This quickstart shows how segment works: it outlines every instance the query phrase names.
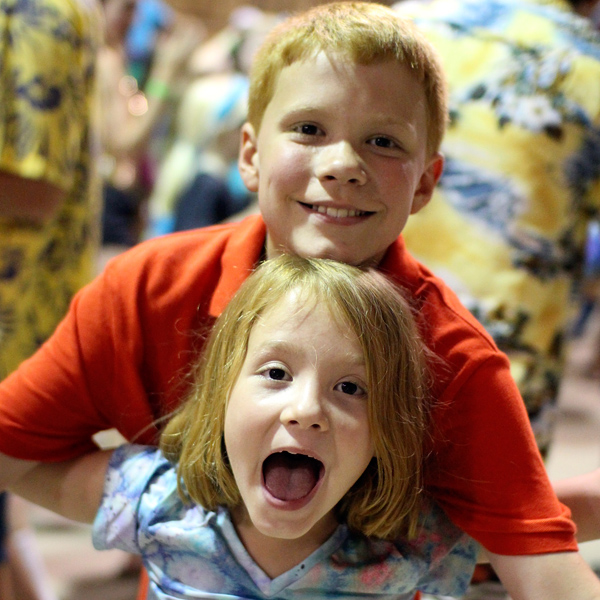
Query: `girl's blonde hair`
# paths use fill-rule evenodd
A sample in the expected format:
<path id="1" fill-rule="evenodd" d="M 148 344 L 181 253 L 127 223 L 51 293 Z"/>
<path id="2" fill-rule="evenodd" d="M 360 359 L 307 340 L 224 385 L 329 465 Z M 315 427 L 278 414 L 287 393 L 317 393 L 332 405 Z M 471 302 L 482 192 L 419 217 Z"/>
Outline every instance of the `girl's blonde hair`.
<path id="1" fill-rule="evenodd" d="M 352 528 L 368 535 L 387 539 L 415 532 L 420 505 L 419 499 L 422 487 L 423 440 L 427 426 L 427 397 L 428 381 L 425 349 L 421 341 L 409 306 L 398 289 L 380 273 L 328 260 L 283 256 L 265 262 L 247 279 L 215 324 L 195 373 L 194 383 L 188 400 L 167 425 L 161 437 L 160 446 L 165 456 L 177 466 L 181 494 L 210 510 L 222 505 L 233 507 L 240 504 L 241 498 L 228 461 L 223 437 L 226 408 L 231 390 L 241 370 L 253 326 L 265 311 L 275 305 L 293 291 L 300 291 L 307 301 L 326 306 L 337 322 L 355 333 L 363 350 L 367 376 L 369 425 L 375 450 L 374 458 L 359 480 L 339 503 L 338 516 Z"/>
<path id="2" fill-rule="evenodd" d="M 409 19 L 402 17 L 389 8 L 380 4 L 367 2 L 336 2 L 317 6 L 290 18 L 273 29 L 255 55 L 251 71 L 248 110 L 248 120 L 258 134 L 266 108 L 273 97 L 278 77 L 282 70 L 295 62 L 313 58 L 321 51 L 329 55 L 340 55 L 360 64 L 366 65 L 391 60 L 407 66 L 422 85 L 425 92 L 428 134 L 427 149 L 430 155 L 439 150 L 447 122 L 447 89 L 442 67 L 436 51 Z"/>

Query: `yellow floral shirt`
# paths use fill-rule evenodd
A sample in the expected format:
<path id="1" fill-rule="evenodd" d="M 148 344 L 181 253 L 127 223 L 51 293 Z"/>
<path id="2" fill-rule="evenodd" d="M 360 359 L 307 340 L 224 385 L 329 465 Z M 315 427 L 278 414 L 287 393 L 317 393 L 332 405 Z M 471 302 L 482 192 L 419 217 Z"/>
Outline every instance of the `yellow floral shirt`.
<path id="1" fill-rule="evenodd" d="M 447 73 L 451 94 L 450 125 L 442 148 L 446 158 L 445 173 L 430 204 L 411 219 L 404 233 L 410 251 L 446 281 L 511 358 L 512 371 L 526 402 L 542 450 L 549 443 L 551 419 L 562 369 L 563 343 L 569 320 L 572 287 L 580 272 L 587 222 L 600 206 L 600 38 L 588 21 L 574 14 L 569 3 L 562 0 L 437 0 L 396 5 L 399 12 L 410 14 L 438 50 Z"/>
<path id="2" fill-rule="evenodd" d="M 4 377 L 48 338 L 65 312 L 72 295 L 93 276 L 100 196 L 91 167 L 92 144 L 91 127 L 94 102 L 94 71 L 100 25 L 98 8 L 93 0 L 0 0 L 0 169 L 23 177 L 48 181 L 67 192 L 67 198 L 57 215 L 47 226 L 37 227 L 0 218 L 0 378 Z"/>

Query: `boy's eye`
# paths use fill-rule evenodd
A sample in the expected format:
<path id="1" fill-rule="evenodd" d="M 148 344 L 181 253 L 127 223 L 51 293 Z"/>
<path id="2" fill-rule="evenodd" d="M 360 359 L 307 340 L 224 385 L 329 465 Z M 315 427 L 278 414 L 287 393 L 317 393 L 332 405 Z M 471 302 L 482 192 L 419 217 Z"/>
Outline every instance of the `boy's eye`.
<path id="1" fill-rule="evenodd" d="M 336 389 L 341 392 L 348 395 L 363 395 L 367 392 L 355 382 L 349 381 L 345 381 L 340 383 L 336 387 Z"/>
<path id="2" fill-rule="evenodd" d="M 378 136 L 371 139 L 370 142 L 373 145 L 382 148 L 388 148 L 390 149 L 398 147 L 398 144 L 389 138 L 384 136 Z"/>
<path id="3" fill-rule="evenodd" d="M 301 135 L 313 136 L 320 135 L 321 131 L 318 126 L 308 123 L 304 123 L 299 125 L 294 128 L 296 132 L 303 134 Z"/>

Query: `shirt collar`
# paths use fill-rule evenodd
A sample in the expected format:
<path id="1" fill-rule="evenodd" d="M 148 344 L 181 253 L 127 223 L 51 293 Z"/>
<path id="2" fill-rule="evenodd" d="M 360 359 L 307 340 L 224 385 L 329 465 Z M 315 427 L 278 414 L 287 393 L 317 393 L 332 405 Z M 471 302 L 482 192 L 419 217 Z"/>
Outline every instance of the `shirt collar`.
<path id="1" fill-rule="evenodd" d="M 263 255 L 266 236 L 266 227 L 261 215 L 251 215 L 239 223 L 227 242 L 221 260 L 221 267 L 222 273 L 210 303 L 209 314 L 215 317 L 221 314 L 227 304 L 241 285 L 260 261 Z"/>

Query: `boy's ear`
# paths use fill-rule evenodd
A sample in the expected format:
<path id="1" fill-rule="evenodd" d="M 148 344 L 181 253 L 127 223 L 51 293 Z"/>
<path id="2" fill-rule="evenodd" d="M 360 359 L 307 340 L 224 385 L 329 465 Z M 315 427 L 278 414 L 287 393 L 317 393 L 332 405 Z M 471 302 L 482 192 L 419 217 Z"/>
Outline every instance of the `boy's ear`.
<path id="1" fill-rule="evenodd" d="M 238 160 L 238 167 L 243 181 L 245 185 L 250 192 L 258 192 L 259 170 L 259 160 L 257 144 L 257 137 L 252 125 L 246 122 L 241 129 L 240 149 Z"/>
<path id="2" fill-rule="evenodd" d="M 442 154 L 437 152 L 430 158 L 429 163 L 423 173 L 413 199 L 411 214 L 415 214 L 427 205 L 433 194 L 435 187 L 443 172 L 444 158 Z"/>

